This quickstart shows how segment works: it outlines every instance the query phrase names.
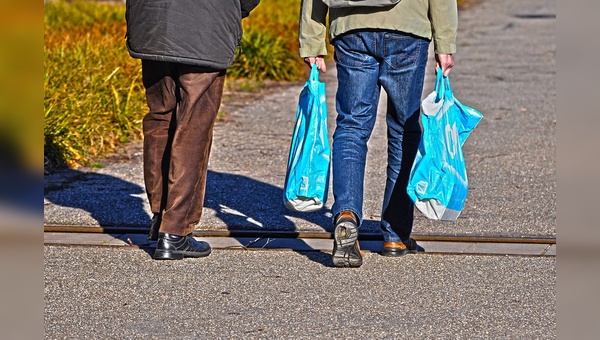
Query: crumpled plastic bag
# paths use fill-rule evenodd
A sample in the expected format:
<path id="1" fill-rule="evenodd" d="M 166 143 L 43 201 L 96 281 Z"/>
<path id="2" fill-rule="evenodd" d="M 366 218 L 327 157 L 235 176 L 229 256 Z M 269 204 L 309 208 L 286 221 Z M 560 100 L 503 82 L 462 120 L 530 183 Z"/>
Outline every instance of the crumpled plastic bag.
<path id="1" fill-rule="evenodd" d="M 327 109 L 325 93 L 325 84 L 319 81 L 319 71 L 314 63 L 309 77 L 300 94 L 296 115 L 296 121 L 289 152 L 284 189 L 284 205 L 291 210 L 301 212 L 309 212 L 316 211 L 322 208 L 326 202 L 328 189 L 331 154 L 327 129 Z"/>
<path id="2" fill-rule="evenodd" d="M 468 191 L 468 183 L 466 167 L 462 147 L 468 136 L 483 117 L 480 112 L 459 102 L 454 96 L 448 77 L 444 77 L 440 68 L 436 77 L 436 85 L 434 91 L 425 98 L 422 103 L 421 121 L 423 132 L 415 160 L 412 167 L 407 188 L 408 194 L 418 210 L 430 219 L 455 221 L 462 212 Z"/>

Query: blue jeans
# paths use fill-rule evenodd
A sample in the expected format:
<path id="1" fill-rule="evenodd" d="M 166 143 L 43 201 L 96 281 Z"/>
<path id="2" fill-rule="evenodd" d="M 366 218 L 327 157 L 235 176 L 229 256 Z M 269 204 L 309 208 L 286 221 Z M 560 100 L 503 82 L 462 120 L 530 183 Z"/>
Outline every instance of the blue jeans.
<path id="1" fill-rule="evenodd" d="M 420 106 L 425 69 L 428 57 L 429 40 L 394 31 L 366 30 L 351 32 L 337 38 L 333 42 L 335 52 L 334 56 L 337 67 L 338 85 L 336 100 L 337 116 L 332 148 L 333 189 L 334 201 L 332 212 L 334 217 L 342 211 L 349 210 L 358 216 L 360 225 L 363 218 L 362 214 L 367 143 L 374 128 L 381 86 L 385 90 L 388 96 L 386 117 L 388 146 L 387 179 L 382 208 L 381 225 L 384 241 L 396 242 L 408 239 L 412 230 L 414 206 L 406 191 L 408 179 L 421 136 L 421 128 L 419 122 Z"/>

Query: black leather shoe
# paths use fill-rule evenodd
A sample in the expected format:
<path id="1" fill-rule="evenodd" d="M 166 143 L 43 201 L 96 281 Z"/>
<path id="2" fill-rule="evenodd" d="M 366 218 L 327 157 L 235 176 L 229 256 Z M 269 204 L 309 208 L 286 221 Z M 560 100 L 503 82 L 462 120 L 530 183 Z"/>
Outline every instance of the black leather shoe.
<path id="1" fill-rule="evenodd" d="M 154 253 L 153 258 L 157 260 L 177 260 L 182 259 L 185 257 L 195 257 L 193 258 L 208 256 L 211 252 L 211 247 L 207 242 L 197 241 L 191 235 L 181 236 L 163 233 L 159 233 L 157 245 Z"/>
<path id="2" fill-rule="evenodd" d="M 158 239 L 159 230 L 162 219 L 162 214 L 158 213 L 155 213 L 152 218 L 150 229 L 148 236 L 148 240 L 151 241 L 157 241 Z"/>
<path id="3" fill-rule="evenodd" d="M 354 213 L 347 211 L 343 211 L 336 218 L 334 234 L 334 243 L 332 255 L 333 263 L 335 267 L 360 267 L 362 264 L 362 253 L 361 255 L 358 239 L 358 224 Z"/>

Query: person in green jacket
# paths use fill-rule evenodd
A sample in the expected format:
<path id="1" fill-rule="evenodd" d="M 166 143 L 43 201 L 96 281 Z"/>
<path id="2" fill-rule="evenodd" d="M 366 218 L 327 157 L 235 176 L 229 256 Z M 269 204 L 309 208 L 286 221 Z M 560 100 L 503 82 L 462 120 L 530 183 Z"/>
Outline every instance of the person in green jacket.
<path id="1" fill-rule="evenodd" d="M 380 224 L 383 235 L 383 256 L 398 256 L 423 250 L 411 237 L 414 215 L 414 205 L 405 191 L 422 132 L 419 122 L 420 105 L 429 46 L 433 40 L 437 71 L 439 67 L 447 77 L 450 73 L 454 63 L 458 20 L 456 0 L 402 0 L 395 4 L 382 7 L 360 6 L 330 8 L 321 0 L 302 0 L 299 31 L 300 55 L 309 66 L 315 63 L 321 72 L 327 72 L 324 57 L 327 53 L 326 45 L 327 15 L 329 15 L 329 39 L 333 46 L 338 80 L 336 99 L 336 128 L 333 135 L 332 162 L 334 203 L 332 207 L 334 228 L 333 265 L 339 267 L 360 267 L 363 261 L 358 242 L 358 231 L 363 219 L 362 213 L 367 144 L 375 124 L 381 87 L 388 95 L 386 116 L 388 144 L 387 177 Z"/>

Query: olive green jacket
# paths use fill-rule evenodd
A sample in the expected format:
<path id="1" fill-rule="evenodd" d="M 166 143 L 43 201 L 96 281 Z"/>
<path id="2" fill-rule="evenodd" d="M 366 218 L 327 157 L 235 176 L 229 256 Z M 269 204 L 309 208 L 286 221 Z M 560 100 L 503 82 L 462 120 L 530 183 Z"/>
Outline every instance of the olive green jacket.
<path id="1" fill-rule="evenodd" d="M 456 54 L 456 37 L 458 22 L 457 4 L 456 0 L 402 0 L 397 4 L 391 7 L 363 7 L 329 8 L 320 0 L 302 0 L 299 28 L 300 57 L 312 57 L 322 55 L 327 55 L 326 44 L 326 19 L 329 11 L 329 38 L 332 42 L 336 36 L 353 30 L 366 29 L 384 29 L 404 32 L 432 40 L 436 54 Z"/>

